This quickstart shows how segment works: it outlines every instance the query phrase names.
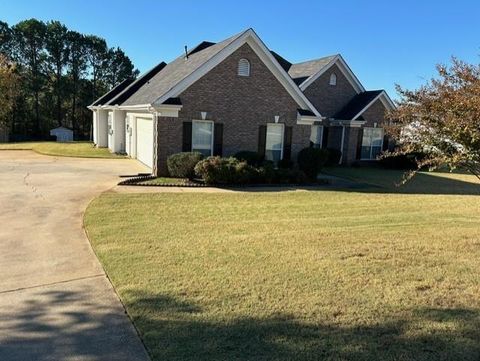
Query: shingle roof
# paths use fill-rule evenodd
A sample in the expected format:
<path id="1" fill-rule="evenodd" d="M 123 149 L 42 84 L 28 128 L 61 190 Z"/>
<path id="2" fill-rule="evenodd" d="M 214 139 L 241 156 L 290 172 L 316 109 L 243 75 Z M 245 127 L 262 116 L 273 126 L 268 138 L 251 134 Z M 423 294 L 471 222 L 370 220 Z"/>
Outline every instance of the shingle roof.
<path id="1" fill-rule="evenodd" d="M 270 52 L 286 72 L 288 72 L 288 71 L 292 65 L 289 61 L 284 58 L 277 53 L 271 50 Z"/>
<path id="2" fill-rule="evenodd" d="M 354 117 L 371 102 L 381 93 L 384 91 L 382 90 L 374 90 L 372 91 L 366 91 L 356 95 L 352 100 L 348 103 L 338 112 L 332 118 L 343 120 L 350 120 Z"/>
<path id="3" fill-rule="evenodd" d="M 122 105 L 127 105 L 150 104 L 163 95 L 209 60 L 245 32 L 241 32 L 221 42 L 212 45 L 208 42 L 201 43 L 199 46 L 202 48 L 201 44 L 209 44 L 201 50 L 197 50 L 198 46 L 191 51 L 186 61 L 184 54 L 180 56 L 168 64 L 160 71 L 148 82 L 122 103 Z"/>
<path id="4" fill-rule="evenodd" d="M 306 79 L 313 75 L 317 73 L 323 68 L 331 62 L 337 55 L 332 55 L 312 60 L 294 64 L 291 65 L 288 71 L 289 75 L 295 80 L 301 78 Z"/>
<path id="5" fill-rule="evenodd" d="M 166 66 L 166 62 L 161 62 L 140 77 L 123 90 L 123 91 L 108 102 L 108 105 L 120 105 L 137 91 Z"/>
<path id="6" fill-rule="evenodd" d="M 97 106 L 106 104 L 112 99 L 125 90 L 135 79 L 130 78 L 125 80 L 119 84 L 111 90 L 96 100 L 90 105 L 92 106 Z"/>

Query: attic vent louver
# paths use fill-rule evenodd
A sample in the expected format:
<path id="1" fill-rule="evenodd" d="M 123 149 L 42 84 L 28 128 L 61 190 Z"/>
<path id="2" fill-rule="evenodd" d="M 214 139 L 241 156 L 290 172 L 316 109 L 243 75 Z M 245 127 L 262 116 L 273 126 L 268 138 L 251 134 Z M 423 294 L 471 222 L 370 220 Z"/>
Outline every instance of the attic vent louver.
<path id="1" fill-rule="evenodd" d="M 238 75 L 241 76 L 247 77 L 250 76 L 250 63 L 247 59 L 243 58 L 239 60 L 238 65 Z"/>

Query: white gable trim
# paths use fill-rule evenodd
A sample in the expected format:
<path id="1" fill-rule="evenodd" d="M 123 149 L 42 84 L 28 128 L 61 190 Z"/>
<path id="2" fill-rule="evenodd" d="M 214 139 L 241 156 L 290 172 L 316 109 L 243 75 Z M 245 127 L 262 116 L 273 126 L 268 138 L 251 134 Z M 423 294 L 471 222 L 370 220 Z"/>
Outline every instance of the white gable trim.
<path id="1" fill-rule="evenodd" d="M 383 91 L 379 94 L 368 104 L 358 113 L 352 118 L 353 121 L 357 119 L 360 116 L 373 104 L 379 99 L 380 99 L 382 103 L 387 109 L 391 110 L 395 109 L 395 106 L 391 99 L 390 99 L 385 91 Z"/>
<path id="2" fill-rule="evenodd" d="M 302 92 L 295 84 L 291 78 L 280 65 L 267 48 L 258 36 L 252 29 L 248 29 L 232 41 L 231 43 L 221 50 L 205 63 L 178 83 L 167 92 L 152 103 L 153 106 L 159 106 L 167 99 L 171 97 L 177 97 L 185 90 L 219 64 L 244 44 L 247 43 L 255 52 L 298 104 L 303 109 L 311 110 L 318 118 L 322 116 L 310 102 Z"/>
<path id="3" fill-rule="evenodd" d="M 358 79 L 346 63 L 340 54 L 338 54 L 326 65 L 316 73 L 307 78 L 305 81 L 300 84 L 300 88 L 303 92 L 310 85 L 314 82 L 323 74 L 335 64 L 336 64 L 342 73 L 346 78 L 355 90 L 357 94 L 365 91 L 365 89 Z"/>

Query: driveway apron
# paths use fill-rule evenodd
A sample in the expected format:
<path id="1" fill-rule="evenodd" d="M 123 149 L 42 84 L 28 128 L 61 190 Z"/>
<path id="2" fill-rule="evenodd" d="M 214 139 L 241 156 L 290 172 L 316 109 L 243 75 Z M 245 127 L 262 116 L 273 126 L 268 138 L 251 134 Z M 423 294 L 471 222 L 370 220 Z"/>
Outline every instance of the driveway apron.
<path id="1" fill-rule="evenodd" d="M 0 151 L 0 361 L 19 360 L 85 360 L 148 361 L 148 356 L 123 307 L 92 250 L 83 230 L 83 214 L 89 202 L 97 195 L 115 185 L 120 174 L 134 174 L 147 171 L 139 162 L 126 159 L 89 159 L 43 156 L 30 151 Z"/>

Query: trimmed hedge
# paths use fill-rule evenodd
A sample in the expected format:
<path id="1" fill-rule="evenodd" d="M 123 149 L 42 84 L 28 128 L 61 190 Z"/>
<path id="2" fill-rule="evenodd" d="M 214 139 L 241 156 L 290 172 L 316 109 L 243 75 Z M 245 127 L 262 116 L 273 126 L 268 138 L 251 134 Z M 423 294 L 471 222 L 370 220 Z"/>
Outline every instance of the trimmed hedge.
<path id="1" fill-rule="evenodd" d="M 246 184 L 252 182 L 256 176 L 257 172 L 255 168 L 247 164 L 247 161 L 240 161 L 234 157 L 224 158 L 217 156 L 209 157 L 197 163 L 195 167 L 195 174 L 203 179 L 208 184 Z"/>
<path id="2" fill-rule="evenodd" d="M 327 149 L 313 148 L 309 147 L 301 150 L 298 155 L 298 160 L 297 158 L 299 168 L 305 173 L 308 178 L 312 180 L 316 180 L 318 174 L 327 161 L 329 153 Z"/>
<path id="3" fill-rule="evenodd" d="M 381 157 L 379 160 L 379 165 L 384 168 L 388 169 L 409 170 L 417 169 L 417 164 L 416 160 L 422 160 L 427 156 L 423 153 L 419 152 L 413 152 L 408 154 L 391 156 Z"/>
<path id="4" fill-rule="evenodd" d="M 234 158 L 238 159 L 238 160 L 247 162 L 247 164 L 254 167 L 258 167 L 261 166 L 264 161 L 264 157 L 260 154 L 256 152 L 252 151 L 239 151 L 241 152 L 237 152 L 234 156 Z"/>
<path id="5" fill-rule="evenodd" d="M 170 177 L 180 178 L 184 178 L 193 179 L 195 175 L 195 167 L 197 163 L 203 159 L 203 155 L 198 152 L 184 152 L 178 153 L 172 155 L 167 158 L 167 166 Z"/>
<path id="6" fill-rule="evenodd" d="M 273 162 L 264 162 L 262 166 L 257 168 L 250 165 L 245 161 L 241 161 L 233 157 L 227 158 L 217 157 L 209 157 L 199 162 L 195 167 L 195 173 L 204 180 L 206 184 L 215 185 L 219 185 L 238 184 L 242 185 L 247 184 L 299 184 L 306 183 L 308 179 L 304 172 L 297 169 L 279 168 L 275 168 Z"/>
<path id="7" fill-rule="evenodd" d="M 342 154 L 340 150 L 332 148 L 327 148 L 328 155 L 327 160 L 325 164 L 327 166 L 336 166 L 338 165 Z"/>

